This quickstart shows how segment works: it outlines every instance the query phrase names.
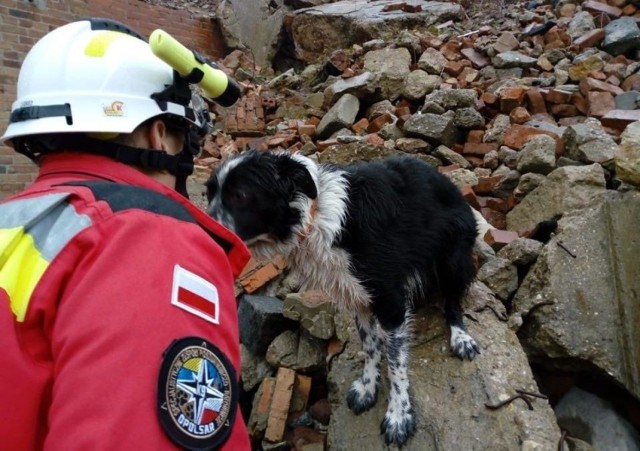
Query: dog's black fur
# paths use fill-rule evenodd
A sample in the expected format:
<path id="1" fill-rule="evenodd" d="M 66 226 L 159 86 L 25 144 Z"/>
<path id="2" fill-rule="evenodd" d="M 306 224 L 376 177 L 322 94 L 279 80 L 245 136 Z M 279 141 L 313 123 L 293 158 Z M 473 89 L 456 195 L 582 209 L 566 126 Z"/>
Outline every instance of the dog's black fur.
<path id="1" fill-rule="evenodd" d="M 359 332 L 367 355 L 363 376 L 353 383 L 347 400 L 350 407 L 356 414 L 367 410 L 375 403 L 380 376 L 378 367 L 385 344 L 391 385 L 388 409 L 381 426 L 387 443 L 404 444 L 415 430 L 414 414 L 409 400 L 407 369 L 411 314 L 418 301 L 439 291 L 444 300 L 446 319 L 452 331 L 451 348 L 458 357 L 472 359 L 480 350 L 463 325 L 461 301 L 474 277 L 472 250 L 476 237 L 476 222 L 470 208 L 456 186 L 447 178 L 428 165 L 413 157 L 397 156 L 378 162 L 361 163 L 342 167 L 318 164 L 303 156 L 249 151 L 225 162 L 208 181 L 209 214 L 236 232 L 249 246 L 258 258 L 281 254 L 288 259 L 293 279 L 302 289 L 320 289 L 332 296 L 337 305 L 355 313 Z"/>

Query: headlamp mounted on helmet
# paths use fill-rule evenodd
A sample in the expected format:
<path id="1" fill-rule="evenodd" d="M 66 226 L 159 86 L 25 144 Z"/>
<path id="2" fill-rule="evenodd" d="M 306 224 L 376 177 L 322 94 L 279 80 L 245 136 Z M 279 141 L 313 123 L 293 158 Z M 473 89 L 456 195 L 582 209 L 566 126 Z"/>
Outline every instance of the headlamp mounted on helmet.
<path id="1" fill-rule="evenodd" d="M 99 153 L 129 164 L 136 164 L 155 169 L 167 170 L 184 179 L 193 171 L 193 156 L 199 154 L 201 138 L 213 129 L 206 102 L 190 86 L 197 83 L 205 96 L 226 106 L 233 104 L 241 94 L 236 83 L 213 65 L 187 49 L 161 30 L 152 33 L 153 41 L 147 42 L 142 36 L 123 24 L 111 20 L 93 18 L 68 24 L 51 32 L 38 41 L 25 58 L 18 80 L 18 96 L 13 105 L 8 127 L 0 142 L 5 141 L 17 150 L 35 160 L 43 153 L 64 149 Z M 114 136 L 133 132 L 139 125 L 152 118 L 162 118 L 182 129 L 185 134 L 185 145 L 181 154 L 173 156 L 157 151 L 127 147 L 108 140 L 91 138 L 86 135 Z M 148 152 L 163 153 L 163 157 L 148 157 Z"/>

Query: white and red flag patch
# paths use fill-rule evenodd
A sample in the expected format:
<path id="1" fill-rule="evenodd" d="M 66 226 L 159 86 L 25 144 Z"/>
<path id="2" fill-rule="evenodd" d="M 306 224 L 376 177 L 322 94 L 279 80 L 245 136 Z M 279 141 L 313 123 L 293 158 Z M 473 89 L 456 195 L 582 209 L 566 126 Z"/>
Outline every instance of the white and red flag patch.
<path id="1" fill-rule="evenodd" d="M 199 276 L 177 265 L 174 269 L 171 304 L 183 309 L 197 316 L 215 324 L 219 324 L 219 301 L 217 288 L 213 284 Z"/>

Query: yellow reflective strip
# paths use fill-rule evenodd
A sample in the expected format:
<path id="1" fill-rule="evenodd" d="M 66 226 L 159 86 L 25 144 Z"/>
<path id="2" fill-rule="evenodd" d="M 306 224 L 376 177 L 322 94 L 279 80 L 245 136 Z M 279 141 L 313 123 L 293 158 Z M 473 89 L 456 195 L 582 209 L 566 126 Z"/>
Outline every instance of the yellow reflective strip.
<path id="1" fill-rule="evenodd" d="M 103 31 L 103 32 L 96 34 L 89 42 L 85 48 L 85 55 L 92 57 L 103 57 L 107 50 L 109 46 L 115 39 L 129 36 L 123 33 L 112 31 Z"/>
<path id="2" fill-rule="evenodd" d="M 9 295 L 11 309 L 19 323 L 24 321 L 30 298 L 37 284 L 48 267 L 48 263 L 37 250 L 32 237 L 24 232 L 22 227 L 6 229 L 0 229 L 0 285 Z"/>

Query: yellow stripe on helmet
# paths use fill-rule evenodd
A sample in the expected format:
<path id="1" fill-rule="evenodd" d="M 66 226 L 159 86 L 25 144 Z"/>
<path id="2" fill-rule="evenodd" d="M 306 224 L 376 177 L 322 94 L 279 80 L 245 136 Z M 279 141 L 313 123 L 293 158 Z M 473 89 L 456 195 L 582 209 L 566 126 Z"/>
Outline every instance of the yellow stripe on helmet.
<path id="1" fill-rule="evenodd" d="M 111 31 L 102 31 L 104 32 L 97 33 L 88 43 L 85 48 L 85 55 L 92 57 L 103 57 L 113 41 L 119 38 L 126 38 L 137 39 L 121 32 Z"/>

